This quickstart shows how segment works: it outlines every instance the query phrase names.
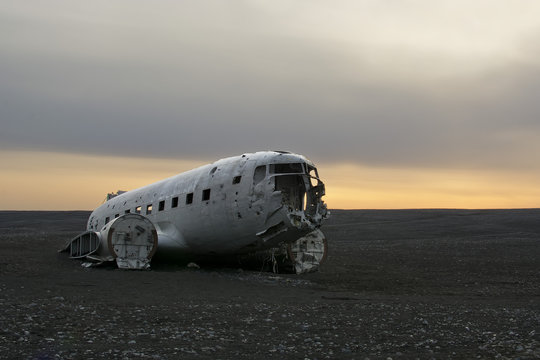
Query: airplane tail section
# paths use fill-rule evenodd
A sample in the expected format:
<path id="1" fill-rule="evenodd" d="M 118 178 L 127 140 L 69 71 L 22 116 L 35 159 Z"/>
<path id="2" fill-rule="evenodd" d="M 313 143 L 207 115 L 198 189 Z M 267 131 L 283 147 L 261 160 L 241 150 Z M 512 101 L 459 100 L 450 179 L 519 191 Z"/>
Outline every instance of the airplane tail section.
<path id="1" fill-rule="evenodd" d="M 101 240 L 100 233 L 92 231 L 88 231 L 78 235 L 74 238 L 67 242 L 64 248 L 59 251 L 69 251 L 70 258 L 83 258 L 90 255 L 94 253 L 98 250 L 100 246 Z"/>
<path id="2" fill-rule="evenodd" d="M 156 229 L 151 221 L 142 215 L 136 214 L 126 214 L 112 220 L 104 226 L 100 232 L 88 231 L 77 236 L 69 241 L 61 251 L 69 251 L 71 258 L 84 258 L 98 264 L 112 260 L 116 260 L 117 266 L 122 269 L 148 269 L 153 255 L 157 249 L 158 239 Z"/>

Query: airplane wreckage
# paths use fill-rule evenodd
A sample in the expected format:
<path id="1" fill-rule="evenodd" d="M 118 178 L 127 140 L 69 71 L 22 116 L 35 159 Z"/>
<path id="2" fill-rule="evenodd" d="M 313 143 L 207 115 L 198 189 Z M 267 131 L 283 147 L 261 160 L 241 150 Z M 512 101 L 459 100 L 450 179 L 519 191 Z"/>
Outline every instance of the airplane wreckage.
<path id="1" fill-rule="evenodd" d="M 108 194 L 105 202 L 91 213 L 87 223 L 87 230 L 69 241 L 61 251 L 68 251 L 71 258 L 85 259 L 88 266 L 115 260 L 120 269 L 148 269 L 153 256 L 170 259 L 201 258 L 234 258 L 241 263 L 254 262 L 278 272 L 304 273 L 317 270 L 326 257 L 327 241 L 319 227 L 328 214 L 326 206 L 322 200 L 325 188 L 313 163 L 301 155 L 280 151 L 263 151 L 223 159 L 131 191 Z"/>

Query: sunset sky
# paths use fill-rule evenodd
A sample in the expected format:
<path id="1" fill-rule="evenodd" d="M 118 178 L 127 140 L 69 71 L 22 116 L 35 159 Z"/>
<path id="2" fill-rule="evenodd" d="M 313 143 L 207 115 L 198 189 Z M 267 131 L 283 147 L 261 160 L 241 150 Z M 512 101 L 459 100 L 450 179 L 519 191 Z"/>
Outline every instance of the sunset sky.
<path id="1" fill-rule="evenodd" d="M 300 153 L 314 161 L 327 188 L 328 208 L 365 209 L 408 208 L 507 208 L 540 207 L 540 2 L 535 0 L 446 0 L 257 1 L 96 0 L 0 1 L 0 210 L 52 210 L 93 209 L 103 201 L 107 192 L 132 189 L 224 157 L 261 150 L 276 149 Z"/>

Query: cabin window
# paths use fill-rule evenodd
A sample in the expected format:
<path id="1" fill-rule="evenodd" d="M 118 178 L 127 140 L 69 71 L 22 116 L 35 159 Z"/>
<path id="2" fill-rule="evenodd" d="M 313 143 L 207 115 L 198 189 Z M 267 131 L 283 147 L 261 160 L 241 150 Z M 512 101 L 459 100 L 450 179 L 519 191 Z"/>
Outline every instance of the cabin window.
<path id="1" fill-rule="evenodd" d="M 173 197 L 171 203 L 171 208 L 175 208 L 178 207 L 178 197 Z"/>
<path id="2" fill-rule="evenodd" d="M 159 204 L 158 211 L 163 211 L 165 207 L 165 201 L 163 200 L 164 201 L 160 201 Z"/>
<path id="3" fill-rule="evenodd" d="M 119 214 L 115 214 L 115 218 L 118 218 L 119 216 Z"/>
<path id="4" fill-rule="evenodd" d="M 110 218 L 108 217 L 106 217 L 105 220 L 105 224 L 107 224 L 109 222 Z"/>
<path id="5" fill-rule="evenodd" d="M 207 189 L 203 190 L 202 196 L 202 200 L 204 201 L 208 201 L 210 198 L 210 194 L 211 190 L 210 189 Z"/>
<path id="6" fill-rule="evenodd" d="M 264 166 L 258 166 L 255 170 L 254 174 L 253 183 L 255 185 L 261 182 L 265 178 L 266 174 L 266 166 L 262 165 Z"/>
<path id="7" fill-rule="evenodd" d="M 131 211 L 132 210 L 129 209 L 125 210 L 125 214 L 129 214 Z"/>
<path id="8" fill-rule="evenodd" d="M 135 213 L 140 214 L 141 212 L 141 206 L 137 206 L 135 209 Z"/>
<path id="9" fill-rule="evenodd" d="M 242 176 L 235 176 L 233 179 L 232 184 L 239 184 L 241 180 Z"/>
<path id="10" fill-rule="evenodd" d="M 150 204 L 146 206 L 146 214 L 148 215 L 152 213 L 152 204 Z"/>
<path id="11" fill-rule="evenodd" d="M 193 193 L 190 193 L 186 195 L 186 204 L 192 204 L 193 202 Z"/>

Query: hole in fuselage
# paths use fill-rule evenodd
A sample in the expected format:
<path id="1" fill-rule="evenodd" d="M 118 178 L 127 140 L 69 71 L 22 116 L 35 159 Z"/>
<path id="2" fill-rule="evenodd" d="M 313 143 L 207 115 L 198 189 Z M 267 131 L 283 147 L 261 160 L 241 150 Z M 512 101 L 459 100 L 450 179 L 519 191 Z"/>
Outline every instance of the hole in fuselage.
<path id="1" fill-rule="evenodd" d="M 295 210 L 303 210 L 304 200 L 306 196 L 306 192 L 304 183 L 302 175 L 283 175 L 281 176 L 275 176 L 275 191 L 280 191 L 282 194 L 282 204 L 287 205 Z"/>

